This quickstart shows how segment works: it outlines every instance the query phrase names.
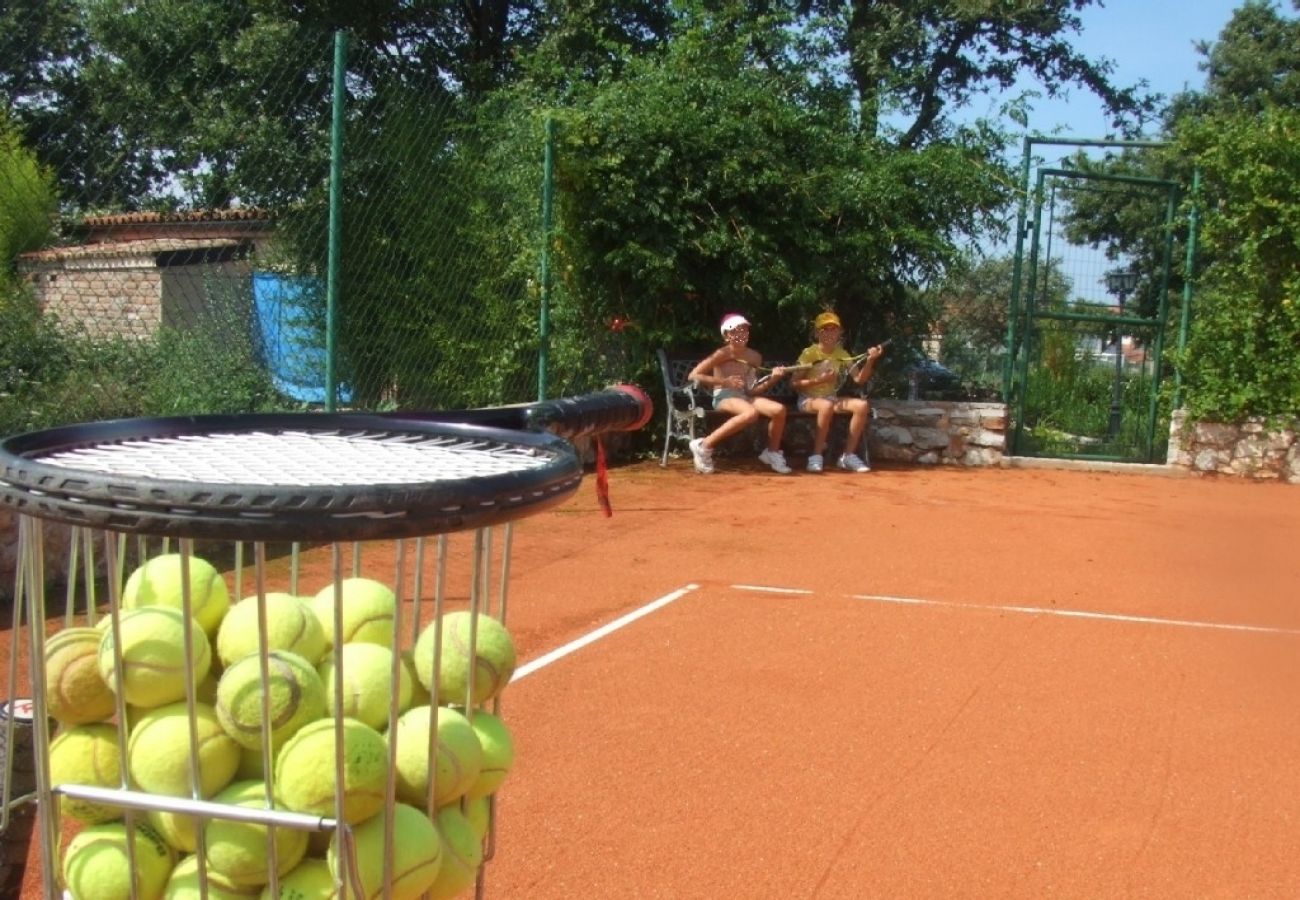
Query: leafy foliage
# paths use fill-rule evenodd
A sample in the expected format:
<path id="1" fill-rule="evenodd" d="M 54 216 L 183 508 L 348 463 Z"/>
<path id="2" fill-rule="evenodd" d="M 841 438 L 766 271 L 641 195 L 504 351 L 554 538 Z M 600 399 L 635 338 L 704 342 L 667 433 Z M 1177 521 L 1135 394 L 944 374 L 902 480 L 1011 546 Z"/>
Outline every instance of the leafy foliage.
<path id="1" fill-rule="evenodd" d="M 1300 181 L 1300 111 L 1274 107 L 1257 114 L 1246 112 L 1201 118 L 1180 132 L 1180 147 L 1202 165 L 1207 181 L 1215 183 L 1218 205 L 1205 219 L 1203 238 L 1215 260 L 1202 279 L 1192 334 L 1181 364 L 1188 391 L 1187 406 L 1192 417 L 1234 422 L 1248 415 L 1294 416 L 1300 408 L 1300 266 L 1300 203 L 1294 188 Z"/>
<path id="2" fill-rule="evenodd" d="M 33 153 L 23 146 L 16 131 L 10 124 L 0 107 L 0 286 L 10 277 L 12 264 L 18 254 L 41 247 L 50 236 L 56 205 L 54 179 L 50 171 L 39 164 Z"/>

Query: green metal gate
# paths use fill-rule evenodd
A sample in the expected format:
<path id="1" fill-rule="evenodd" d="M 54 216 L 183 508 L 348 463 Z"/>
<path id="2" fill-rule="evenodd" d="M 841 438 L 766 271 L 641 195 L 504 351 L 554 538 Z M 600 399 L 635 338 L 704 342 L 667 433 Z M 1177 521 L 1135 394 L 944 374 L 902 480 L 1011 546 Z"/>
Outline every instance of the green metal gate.
<path id="1" fill-rule="evenodd" d="M 1174 227 L 1180 192 L 1175 181 L 1100 173 L 1073 168 L 1039 168 L 1031 189 L 1029 160 L 1032 143 L 1119 147 L 1161 146 L 1146 142 L 1067 141 L 1026 138 L 1025 185 L 1019 223 L 1009 325 L 1006 381 L 1011 422 L 1010 449 L 1012 455 L 1145 463 L 1164 461 L 1168 439 L 1168 409 L 1161 405 L 1162 360 L 1169 317 L 1169 285 Z M 1083 235 L 1079 217 L 1118 210 L 1163 230 L 1163 255 L 1155 262 L 1108 257 Z"/>

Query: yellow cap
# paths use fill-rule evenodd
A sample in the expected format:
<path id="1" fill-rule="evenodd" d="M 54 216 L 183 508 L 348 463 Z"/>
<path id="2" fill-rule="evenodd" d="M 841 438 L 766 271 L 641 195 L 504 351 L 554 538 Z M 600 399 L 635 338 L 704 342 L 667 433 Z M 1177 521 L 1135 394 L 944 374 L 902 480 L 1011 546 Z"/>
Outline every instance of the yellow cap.
<path id="1" fill-rule="evenodd" d="M 815 329 L 819 330 L 827 326 L 842 327 L 839 317 L 833 312 L 827 311 L 818 315 L 814 321 L 814 325 Z"/>

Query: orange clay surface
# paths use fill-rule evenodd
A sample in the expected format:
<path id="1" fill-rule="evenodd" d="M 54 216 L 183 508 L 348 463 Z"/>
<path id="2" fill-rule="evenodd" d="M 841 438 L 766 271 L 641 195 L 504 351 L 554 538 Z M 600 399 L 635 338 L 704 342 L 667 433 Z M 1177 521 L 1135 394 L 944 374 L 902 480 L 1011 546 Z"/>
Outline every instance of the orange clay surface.
<path id="1" fill-rule="evenodd" d="M 687 898 L 897 898 L 1300 897 L 1300 487 L 1074 471 L 877 469 L 875 473 L 777 476 L 747 461 L 719 460 L 717 474 L 702 478 L 681 459 L 612 470 L 613 519 L 600 515 L 589 476 L 574 499 L 516 525 L 507 621 L 527 669 L 504 694 L 502 712 L 517 740 L 518 762 L 499 797 L 495 856 L 485 869 L 487 898 Z M 544 656 L 662 598 L 664 602 L 627 624 L 546 663 Z M 24 898 L 40 896 L 32 865 Z"/>

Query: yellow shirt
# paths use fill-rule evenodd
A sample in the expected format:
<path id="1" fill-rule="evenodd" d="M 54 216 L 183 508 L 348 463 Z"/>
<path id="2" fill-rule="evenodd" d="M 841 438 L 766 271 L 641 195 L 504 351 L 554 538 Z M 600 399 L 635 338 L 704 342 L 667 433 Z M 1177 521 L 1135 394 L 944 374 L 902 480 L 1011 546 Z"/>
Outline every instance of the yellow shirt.
<path id="1" fill-rule="evenodd" d="M 824 352 L 819 344 L 813 344 L 805 349 L 798 358 L 798 364 L 815 366 L 807 373 L 814 376 L 825 371 L 825 366 L 832 366 L 842 374 L 853 361 L 853 357 L 843 346 L 837 346 L 830 353 Z M 827 397 L 835 395 L 840 385 L 840 378 L 831 381 L 814 385 L 800 392 L 804 397 Z"/>

